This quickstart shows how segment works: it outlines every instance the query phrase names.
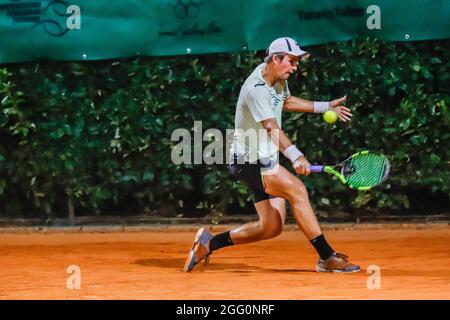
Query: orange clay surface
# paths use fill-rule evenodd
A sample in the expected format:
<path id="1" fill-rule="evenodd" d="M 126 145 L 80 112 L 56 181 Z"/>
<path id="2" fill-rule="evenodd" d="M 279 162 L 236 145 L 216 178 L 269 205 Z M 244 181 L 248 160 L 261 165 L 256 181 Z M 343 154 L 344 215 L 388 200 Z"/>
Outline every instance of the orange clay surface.
<path id="1" fill-rule="evenodd" d="M 198 265 L 191 273 L 182 273 L 182 267 L 196 231 L 161 231 L 94 233 L 60 233 L 0 234 L 0 299 L 235 299 L 450 299 L 450 228 L 415 230 L 327 230 L 325 235 L 336 250 L 348 254 L 352 262 L 362 265 L 363 271 L 353 274 L 319 274 L 315 272 L 316 253 L 300 231 L 286 231 L 274 239 L 256 243 L 225 248 L 212 254 L 209 266 Z M 81 272 L 81 289 L 67 290 L 66 283 L 69 275 L 66 271 L 70 265 L 79 265 Z M 367 286 L 368 277 L 367 268 L 372 265 L 380 266 L 381 273 L 381 289 L 369 290 Z"/>

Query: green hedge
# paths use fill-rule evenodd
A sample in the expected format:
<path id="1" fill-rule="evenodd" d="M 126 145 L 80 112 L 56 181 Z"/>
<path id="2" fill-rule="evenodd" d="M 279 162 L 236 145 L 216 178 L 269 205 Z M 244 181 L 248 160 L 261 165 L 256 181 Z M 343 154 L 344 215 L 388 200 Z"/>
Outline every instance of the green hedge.
<path id="1" fill-rule="evenodd" d="M 171 163 L 171 149 L 176 143 L 170 141 L 172 131 L 177 128 L 192 128 L 195 120 L 202 120 L 204 129 L 217 128 L 223 131 L 233 127 L 235 103 L 243 80 L 261 60 L 263 53 L 246 53 L 159 58 L 141 58 L 93 62 L 40 62 L 3 66 L 0 71 L 0 214 L 4 216 L 66 216 L 69 209 L 74 209 L 77 215 L 137 214 L 154 212 L 170 216 L 182 212 L 187 216 L 203 214 L 213 210 L 228 213 L 254 213 L 246 188 L 230 179 L 225 165 L 204 165 L 176 166 Z M 449 137 L 450 40 L 414 43 L 387 43 L 367 39 L 307 48 L 313 56 L 300 66 L 297 76 L 290 80 L 291 93 L 310 99 L 325 100 L 348 94 L 348 103 L 355 115 L 351 124 L 327 125 L 318 115 L 284 113 L 284 129 L 306 154 L 310 162 L 333 163 L 353 152 L 365 149 L 375 150 L 389 155 L 393 168 L 387 185 L 368 193 L 350 191 L 328 177 L 316 175 L 304 179 L 309 188 L 315 207 L 325 212 L 427 213 L 447 210 L 450 204 Z"/>

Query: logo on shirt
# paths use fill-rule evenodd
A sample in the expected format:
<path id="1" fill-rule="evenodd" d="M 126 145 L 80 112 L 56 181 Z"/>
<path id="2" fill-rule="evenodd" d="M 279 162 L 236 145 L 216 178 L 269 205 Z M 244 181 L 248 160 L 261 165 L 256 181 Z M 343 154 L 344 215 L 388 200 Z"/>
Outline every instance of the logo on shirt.
<path id="1" fill-rule="evenodd" d="M 287 98 L 287 90 L 282 90 L 284 91 L 279 94 L 278 95 L 275 91 L 271 91 L 270 93 L 272 105 L 272 109 L 275 110 L 277 110 L 284 105 L 284 103 Z"/>

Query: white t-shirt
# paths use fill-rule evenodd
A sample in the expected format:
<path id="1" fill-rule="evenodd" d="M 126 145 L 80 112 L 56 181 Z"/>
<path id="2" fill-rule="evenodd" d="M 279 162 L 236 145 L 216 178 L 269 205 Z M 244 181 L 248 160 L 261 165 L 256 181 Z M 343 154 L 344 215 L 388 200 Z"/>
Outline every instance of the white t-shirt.
<path id="1" fill-rule="evenodd" d="M 261 121 L 271 118 L 276 118 L 279 127 L 282 127 L 281 123 L 282 113 L 284 103 L 290 94 L 287 82 L 286 80 L 278 80 L 272 87 L 268 86 L 261 74 L 267 64 L 262 63 L 251 73 L 242 86 L 236 108 L 235 121 L 235 130 L 233 136 L 233 140 L 230 151 L 231 156 L 235 155 L 244 156 L 245 161 L 254 162 L 262 158 L 269 158 L 273 160 L 278 160 L 278 149 L 269 136 L 266 129 L 263 128 Z"/>

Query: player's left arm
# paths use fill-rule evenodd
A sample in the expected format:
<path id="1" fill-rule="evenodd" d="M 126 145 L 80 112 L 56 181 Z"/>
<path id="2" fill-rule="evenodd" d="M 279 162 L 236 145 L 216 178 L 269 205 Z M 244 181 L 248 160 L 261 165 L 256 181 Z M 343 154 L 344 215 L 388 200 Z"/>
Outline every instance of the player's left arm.
<path id="1" fill-rule="evenodd" d="M 287 99 L 285 100 L 283 108 L 284 111 L 299 112 L 314 112 L 314 103 L 315 102 L 290 95 L 289 95 Z"/>
<path id="2" fill-rule="evenodd" d="M 342 97 L 329 102 L 321 102 L 318 104 L 316 102 L 289 95 L 284 104 L 283 109 L 284 111 L 299 112 L 307 112 L 322 113 L 327 110 L 331 110 L 335 112 L 341 121 L 345 122 L 350 121 L 353 116 L 351 110 L 343 105 L 346 100 L 347 96 Z"/>

